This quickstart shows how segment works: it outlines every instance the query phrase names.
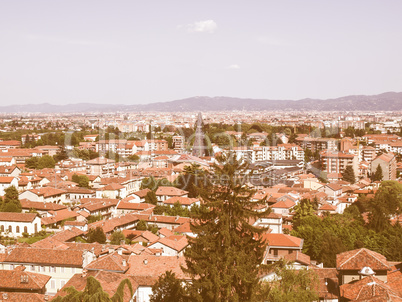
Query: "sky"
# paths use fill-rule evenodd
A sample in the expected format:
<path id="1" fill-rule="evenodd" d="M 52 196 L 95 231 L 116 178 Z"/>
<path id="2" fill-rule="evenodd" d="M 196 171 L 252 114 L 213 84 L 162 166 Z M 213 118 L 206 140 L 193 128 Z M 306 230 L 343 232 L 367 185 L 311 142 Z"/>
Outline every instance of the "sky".
<path id="1" fill-rule="evenodd" d="M 245 1 L 229 0 L 126 0 L 34 0 L 0 0 L 0 105 L 47 103 L 55 104 L 94 103 L 117 104 L 140 104 L 169 101 L 196 96 L 223 96 L 282 100 L 310 98 L 325 99 L 357 94 L 371 95 L 391 91 L 402 92 L 402 0 L 380 0 L 316 0 L 251 0 Z"/>

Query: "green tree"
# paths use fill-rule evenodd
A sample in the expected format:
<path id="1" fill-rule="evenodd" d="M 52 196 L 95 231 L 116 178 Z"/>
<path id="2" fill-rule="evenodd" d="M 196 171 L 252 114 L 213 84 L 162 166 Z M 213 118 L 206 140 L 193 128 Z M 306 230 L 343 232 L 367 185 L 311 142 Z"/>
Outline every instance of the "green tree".
<path id="1" fill-rule="evenodd" d="M 36 157 L 27 158 L 25 161 L 25 166 L 30 169 L 37 169 L 38 165 L 38 157 L 34 156 Z"/>
<path id="2" fill-rule="evenodd" d="M 111 234 L 111 239 L 110 243 L 114 245 L 120 245 L 122 241 L 125 242 L 125 238 L 124 234 L 120 231 L 116 231 Z"/>
<path id="3" fill-rule="evenodd" d="M 152 294 L 150 298 L 150 302 L 181 302 L 185 301 L 185 290 L 180 281 L 172 271 L 167 271 L 160 276 L 156 282 L 152 287 Z"/>
<path id="4" fill-rule="evenodd" d="M 383 179 L 383 173 L 382 168 L 379 163 L 373 176 L 372 177 L 372 181 L 382 181 Z"/>
<path id="5" fill-rule="evenodd" d="M 87 242 L 90 243 L 97 242 L 103 244 L 106 242 L 106 236 L 101 227 L 98 227 L 89 229 L 87 235 Z"/>
<path id="6" fill-rule="evenodd" d="M 249 224 L 249 219 L 256 218 L 267 214 L 267 212 L 259 213 L 253 210 L 257 206 L 266 202 L 264 201 L 252 202 L 251 198 L 254 192 L 245 185 L 244 174 L 247 168 L 246 164 L 240 164 L 231 153 L 219 158 L 219 164 L 214 164 L 214 177 L 210 186 L 206 187 L 201 194 L 205 204 L 204 210 L 194 217 L 194 222 L 191 226 L 192 232 L 196 234 L 196 238 L 189 238 L 189 247 L 185 250 L 186 267 L 182 269 L 192 277 L 189 293 L 192 301 L 251 301 L 258 287 L 258 267 L 261 263 L 265 249 L 265 243 L 261 235 L 264 229 L 254 227 Z"/>
<path id="7" fill-rule="evenodd" d="M 156 205 L 158 201 L 156 195 L 154 191 L 150 191 L 146 194 L 145 198 L 145 202 L 151 204 Z"/>
<path id="8" fill-rule="evenodd" d="M 376 193 L 373 199 L 369 201 L 369 226 L 373 229 L 377 231 L 381 231 L 388 227 L 390 223 L 391 216 L 395 215 L 399 215 L 402 211 L 402 184 L 396 181 L 383 181 L 379 189 Z"/>
<path id="9" fill-rule="evenodd" d="M 293 217 L 293 227 L 297 228 L 300 224 L 300 222 L 304 217 L 313 216 L 314 216 L 315 212 L 313 206 L 313 204 L 307 199 L 302 199 L 293 209 L 294 214 Z"/>
<path id="10" fill-rule="evenodd" d="M 147 230 L 147 223 L 143 220 L 139 220 L 136 226 L 136 229 L 139 230 L 143 230 L 143 231 Z"/>
<path id="11" fill-rule="evenodd" d="M 45 156 L 40 157 L 38 161 L 37 169 L 52 168 L 56 167 L 55 166 L 55 162 L 54 158 L 48 155 L 43 155 Z"/>
<path id="12" fill-rule="evenodd" d="M 195 198 L 199 196 L 199 192 L 201 187 L 205 185 L 206 177 L 205 171 L 201 167 L 199 164 L 192 163 L 191 165 L 184 167 L 184 173 L 180 175 L 177 179 L 176 183 L 176 187 L 189 192 L 188 195 L 191 198 Z"/>
<path id="13" fill-rule="evenodd" d="M 22 209 L 17 189 L 13 186 L 10 186 L 3 191 L 5 191 L 5 195 L 2 204 L 1 208 L 1 212 L 15 212 L 19 213 L 22 212 Z"/>
<path id="14" fill-rule="evenodd" d="M 355 174 L 352 166 L 351 165 L 347 165 L 343 173 L 342 174 L 342 178 L 343 180 L 351 183 L 352 184 L 354 184 L 356 180 Z"/>
<path id="15" fill-rule="evenodd" d="M 130 292 L 130 296 L 132 297 L 134 293 L 133 288 L 131 282 L 127 279 L 123 279 L 120 283 L 116 290 L 115 294 L 111 297 L 109 297 L 109 294 L 103 290 L 102 286 L 98 280 L 91 276 L 89 276 L 86 281 L 87 281 L 86 286 L 83 291 L 79 291 L 73 286 L 63 289 L 69 294 L 63 297 L 59 296 L 51 301 L 58 302 L 76 302 L 80 301 L 95 302 L 123 302 L 124 294 L 124 290 L 127 285 Z"/>
<path id="16" fill-rule="evenodd" d="M 291 264 L 281 261 L 275 265 L 275 269 L 276 279 L 271 282 L 263 282 L 262 287 L 260 301 L 281 302 L 285 301 L 288 302 L 308 302 L 315 301 L 319 298 L 317 289 L 319 288 L 318 278 L 316 274 L 313 270 L 305 270 L 307 269 L 295 270 L 291 269 Z"/>
<path id="17" fill-rule="evenodd" d="M 89 188 L 89 180 L 88 176 L 84 175 L 80 175 L 74 174 L 72 177 L 72 181 L 78 184 L 79 187 L 88 188 Z"/>

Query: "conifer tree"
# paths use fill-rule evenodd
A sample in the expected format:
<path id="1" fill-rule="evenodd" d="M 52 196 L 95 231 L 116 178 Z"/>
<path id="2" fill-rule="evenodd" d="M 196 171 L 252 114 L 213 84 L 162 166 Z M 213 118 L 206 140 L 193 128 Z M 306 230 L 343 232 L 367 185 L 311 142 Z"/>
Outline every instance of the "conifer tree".
<path id="1" fill-rule="evenodd" d="M 375 172 L 372 178 L 372 181 L 382 181 L 383 179 L 383 174 L 382 167 L 378 164 Z"/>
<path id="2" fill-rule="evenodd" d="M 1 207 L 1 211 L 4 212 L 21 212 L 22 210 L 21 204 L 19 198 L 18 192 L 16 188 L 13 185 L 5 189 L 5 194 Z"/>
<path id="3" fill-rule="evenodd" d="M 356 179 L 354 171 L 352 166 L 351 165 L 347 165 L 343 173 L 342 174 L 342 178 L 343 180 L 351 183 L 351 184 L 355 183 Z"/>
<path id="4" fill-rule="evenodd" d="M 253 210 L 257 205 L 265 204 L 265 201 L 252 202 L 251 197 L 254 192 L 245 184 L 246 164 L 241 164 L 230 154 L 220 158 L 220 165 L 215 165 L 213 178 L 210 185 L 201 190 L 201 196 L 204 202 L 204 207 L 195 217 L 195 222 L 191 225 L 192 232 L 196 234 L 196 238 L 189 238 L 189 247 L 185 250 L 186 266 L 183 270 L 193 278 L 188 290 L 192 301 L 252 301 L 258 285 L 258 267 L 262 262 L 265 245 L 260 235 L 265 229 L 253 227 L 249 223 L 250 219 L 267 214 L 267 212 L 259 213 Z M 231 162 L 222 162 L 231 158 Z"/>

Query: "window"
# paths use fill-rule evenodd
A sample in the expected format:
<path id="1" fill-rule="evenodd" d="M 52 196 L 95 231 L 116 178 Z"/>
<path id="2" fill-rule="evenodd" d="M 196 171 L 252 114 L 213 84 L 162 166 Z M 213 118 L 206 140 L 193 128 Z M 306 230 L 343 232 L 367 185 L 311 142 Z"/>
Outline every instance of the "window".
<path id="1" fill-rule="evenodd" d="M 35 266 L 33 265 L 31 265 L 30 268 L 31 271 L 35 271 Z"/>
<path id="2" fill-rule="evenodd" d="M 40 266 L 40 270 L 41 272 L 45 272 L 45 267 L 44 266 Z"/>
<path id="3" fill-rule="evenodd" d="M 60 280 L 60 285 L 61 289 L 65 284 L 67 282 L 64 280 Z"/>
<path id="4" fill-rule="evenodd" d="M 27 233 L 28 233 L 28 229 L 27 226 L 24 226 L 24 232 Z"/>
<path id="5" fill-rule="evenodd" d="M 4 225 L 1 225 L 1 232 L 4 232 Z"/>
<path id="6" fill-rule="evenodd" d="M 50 272 L 56 273 L 56 268 L 54 267 L 50 267 Z"/>
<path id="7" fill-rule="evenodd" d="M 60 273 L 64 273 L 64 267 L 60 267 Z"/>
<path id="8" fill-rule="evenodd" d="M 54 289 L 56 288 L 56 284 L 55 280 L 51 280 L 51 288 Z"/>
<path id="9" fill-rule="evenodd" d="M 12 264 L 10 264 L 10 270 L 13 270 L 14 269 L 14 265 Z"/>
<path id="10" fill-rule="evenodd" d="M 274 256 L 278 256 L 278 249 L 274 249 Z"/>
<path id="11" fill-rule="evenodd" d="M 71 268 L 71 273 L 75 274 L 75 268 Z"/>
<path id="12" fill-rule="evenodd" d="M 20 233 L 20 227 L 18 226 L 16 226 L 16 233 Z"/>
<path id="13" fill-rule="evenodd" d="M 10 224 L 9 228 L 9 232 L 12 233 L 12 226 Z"/>

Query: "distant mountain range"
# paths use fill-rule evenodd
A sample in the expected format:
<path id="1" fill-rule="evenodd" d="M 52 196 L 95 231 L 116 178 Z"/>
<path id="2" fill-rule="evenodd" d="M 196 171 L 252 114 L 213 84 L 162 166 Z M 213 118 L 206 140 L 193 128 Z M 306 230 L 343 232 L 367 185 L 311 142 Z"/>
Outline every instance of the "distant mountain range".
<path id="1" fill-rule="evenodd" d="M 97 112 L 113 112 L 117 111 L 130 112 L 147 112 L 151 111 L 166 112 L 214 111 L 231 111 L 235 110 L 258 111 L 273 111 L 277 110 L 300 111 L 402 111 L 402 92 L 389 92 L 370 96 L 362 95 L 347 96 L 334 99 L 328 99 L 324 100 L 316 99 L 288 100 L 251 99 L 245 98 L 221 97 L 213 97 L 199 96 L 179 100 L 138 105 L 108 104 L 100 104 L 84 103 L 63 105 L 39 104 L 0 106 L 0 113 L 74 113 Z"/>

